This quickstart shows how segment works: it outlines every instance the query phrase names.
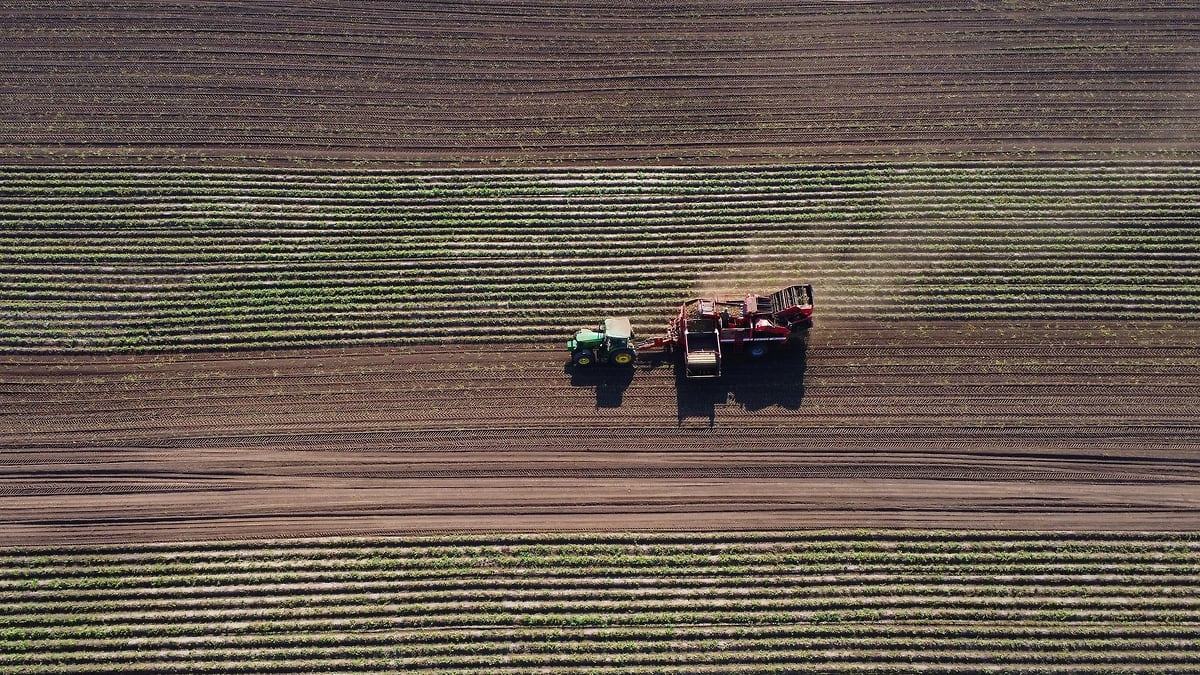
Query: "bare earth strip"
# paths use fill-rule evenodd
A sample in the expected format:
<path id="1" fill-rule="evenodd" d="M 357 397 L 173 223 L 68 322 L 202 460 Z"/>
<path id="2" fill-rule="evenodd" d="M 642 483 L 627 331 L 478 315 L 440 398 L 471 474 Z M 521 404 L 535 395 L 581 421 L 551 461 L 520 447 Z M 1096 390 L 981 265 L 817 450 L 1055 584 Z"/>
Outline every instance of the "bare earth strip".
<path id="1" fill-rule="evenodd" d="M 0 424 L 0 538 L 9 543 L 152 541 L 471 530 L 675 529 L 702 530 L 877 526 L 1102 530 L 1196 530 L 1200 520 L 1200 330 L 1165 325 L 903 323 L 821 326 L 804 352 L 777 360 L 730 365 L 721 384 L 681 382 L 670 356 L 643 355 L 635 371 L 569 371 L 562 352 L 548 350 L 357 349 L 141 356 L 9 355 L 3 360 Z"/>
<path id="2" fill-rule="evenodd" d="M 172 163 L 397 162 L 429 164 L 742 164 L 894 158 L 1194 157 L 1199 148 L 1200 108 L 1197 98 L 1199 16 L 1193 2 L 766 2 L 731 0 L 716 3 L 570 2 L 364 2 L 259 0 L 197 3 L 168 8 L 149 2 L 0 3 L 0 162 Z"/>

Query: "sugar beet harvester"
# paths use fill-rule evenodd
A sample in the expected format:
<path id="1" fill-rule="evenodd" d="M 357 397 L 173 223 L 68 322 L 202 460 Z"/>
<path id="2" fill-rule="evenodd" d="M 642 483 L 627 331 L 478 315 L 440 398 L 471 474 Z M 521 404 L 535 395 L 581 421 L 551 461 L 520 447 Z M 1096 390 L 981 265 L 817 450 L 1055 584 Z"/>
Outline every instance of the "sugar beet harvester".
<path id="1" fill-rule="evenodd" d="M 610 318 L 601 323 L 596 330 L 580 330 L 568 343 L 573 363 L 578 366 L 606 363 L 632 367 L 637 350 L 653 348 L 679 348 L 682 355 L 685 375 L 689 378 L 715 378 L 721 375 L 722 356 L 729 354 L 742 353 L 753 358 L 761 357 L 803 336 L 813 324 L 814 295 L 811 284 L 790 286 L 768 296 L 755 295 L 717 294 L 710 298 L 694 298 L 683 303 L 677 316 L 669 322 L 665 336 L 636 343 L 628 318 Z"/>

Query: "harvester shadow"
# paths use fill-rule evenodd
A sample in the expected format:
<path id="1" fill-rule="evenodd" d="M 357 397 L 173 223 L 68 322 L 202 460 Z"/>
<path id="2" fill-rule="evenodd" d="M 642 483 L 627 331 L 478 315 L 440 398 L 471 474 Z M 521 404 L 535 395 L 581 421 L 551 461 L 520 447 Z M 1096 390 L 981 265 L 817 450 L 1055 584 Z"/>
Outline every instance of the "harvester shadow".
<path id="1" fill-rule="evenodd" d="M 762 358 L 734 357 L 726 359 L 722 366 L 722 377 L 713 380 L 689 379 L 685 378 L 683 364 L 677 361 L 675 368 L 678 409 L 678 423 L 682 425 L 694 418 L 707 418 L 710 426 L 715 426 L 717 408 L 732 405 L 754 413 L 774 406 L 790 410 L 799 410 L 805 394 L 805 375 L 807 367 L 807 339 L 795 343 L 781 353 Z"/>
<path id="2" fill-rule="evenodd" d="M 571 376 L 571 385 L 578 387 L 596 387 L 596 408 L 616 408 L 622 405 L 624 393 L 633 380 L 635 369 L 631 367 L 609 366 L 593 366 L 583 367 L 567 364 L 563 369 Z"/>

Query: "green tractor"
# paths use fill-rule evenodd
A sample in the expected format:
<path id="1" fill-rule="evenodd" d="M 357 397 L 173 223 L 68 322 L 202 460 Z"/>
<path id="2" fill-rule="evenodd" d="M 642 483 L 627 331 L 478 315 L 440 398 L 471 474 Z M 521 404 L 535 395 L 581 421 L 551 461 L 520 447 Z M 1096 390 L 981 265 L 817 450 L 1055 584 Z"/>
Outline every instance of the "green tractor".
<path id="1" fill-rule="evenodd" d="M 629 367 L 633 365 L 636 354 L 632 341 L 634 337 L 629 318 L 607 318 L 594 330 L 583 329 L 578 331 L 573 338 L 568 341 L 567 345 L 572 355 L 572 363 L 577 366 L 589 366 L 600 363 Z"/>

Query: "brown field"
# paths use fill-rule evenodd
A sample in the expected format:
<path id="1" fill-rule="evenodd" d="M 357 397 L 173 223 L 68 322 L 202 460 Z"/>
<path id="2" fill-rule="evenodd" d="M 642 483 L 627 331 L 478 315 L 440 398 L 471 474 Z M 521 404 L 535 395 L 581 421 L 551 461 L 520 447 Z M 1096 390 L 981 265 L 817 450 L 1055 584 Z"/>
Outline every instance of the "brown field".
<path id="1" fill-rule="evenodd" d="M 2 367 L 8 411 L 0 435 L 4 456 L 0 510 L 8 543 L 118 542 L 439 531 L 638 529 L 714 530 L 825 527 L 913 527 L 1078 530 L 1191 530 L 1200 519 L 1200 333 L 1194 327 L 978 324 L 822 325 L 804 352 L 780 359 L 730 364 L 721 383 L 683 382 L 671 358 L 644 353 L 635 370 L 571 370 L 560 350 L 349 349 L 140 356 L 10 356 Z"/>
<path id="2" fill-rule="evenodd" d="M 1200 23 L 1193 1 L 941 2 L 914 1 L 654 3 L 615 1 L 453 2 L 432 0 L 355 2 L 262 0 L 257 2 L 200 2 L 168 7 L 153 2 L 0 2 L 0 161 L 7 163 L 314 163 L 598 165 L 785 163 L 877 159 L 1192 157 L 1200 150 L 1197 45 Z"/>
<path id="3" fill-rule="evenodd" d="M 126 672 L 749 673 L 1200 673 L 1200 190 L 1200 12 L 1193 1 L 678 1 L 237 0 L 193 3 L 0 0 L 0 656 L 0 673 Z M 642 353 L 631 370 L 572 370 L 562 344 L 572 330 L 609 314 L 629 315 L 646 337 L 690 294 L 716 290 L 764 292 L 805 280 L 817 286 L 816 324 L 806 344 L 785 358 L 728 362 L 721 382 L 684 381 L 672 354 Z"/>
<path id="4" fill-rule="evenodd" d="M 1089 336 L 1112 331 L 1102 317 L 1076 324 L 894 324 L 854 318 L 852 309 L 821 305 L 809 353 L 782 366 L 749 364 L 716 386 L 679 382 L 670 361 L 645 355 L 635 373 L 567 373 L 555 334 L 533 351 L 408 347 L 159 356 L 14 355 L 3 364 L 4 536 L 10 542 L 257 536 L 454 529 L 757 528 L 855 525 L 1189 529 L 1198 525 L 1197 335 L 1190 326 L 1144 323 L 1096 343 Z M 1200 139 L 1196 41 L 1200 18 L 1190 3 L 823 3 L 722 3 L 719 13 L 681 4 L 646 10 L 638 3 L 531 4 L 516 12 L 505 3 L 209 3 L 166 9 L 157 4 L 11 3 L 0 4 L 0 160 L 15 164 L 289 164 L 319 162 L 401 164 L 708 164 L 878 160 L 1194 158 Z M 11 319 L 24 329 L 37 321 L 15 308 Z M 1165 287 L 1155 299 L 1171 304 L 1180 293 Z M 839 325 L 821 324 L 822 311 L 839 316 Z"/>
<path id="5" fill-rule="evenodd" d="M 3 363 L 3 535 L 9 542 L 104 541 L 470 529 L 790 528 L 816 526 L 954 526 L 1092 529 L 1194 529 L 1200 522 L 1197 336 L 1190 324 L 1108 322 L 1093 309 L 1077 323 L 984 323 L 890 323 L 834 304 L 821 305 L 809 352 L 786 362 L 743 365 L 717 386 L 680 382 L 670 360 L 645 354 L 635 373 L 567 372 L 555 333 L 531 350 L 413 346 L 163 355 L 13 354 Z M 0 159 L 11 164 L 469 164 L 713 164 L 880 160 L 1187 159 L 1200 148 L 1196 42 L 1200 17 L 1189 3 L 858 3 L 723 3 L 718 13 L 680 4 L 644 9 L 640 3 L 532 4 L 517 12 L 504 3 L 200 3 L 187 7 L 69 3 L 0 5 Z M 1145 301 L 1189 317 L 1193 292 L 1159 286 Z M 37 324 L 26 303 L 13 306 L 10 322 L 26 333 Z M 1195 278 L 1184 257 L 1168 283 Z M 1167 214 L 1163 227 L 1194 227 Z"/>

